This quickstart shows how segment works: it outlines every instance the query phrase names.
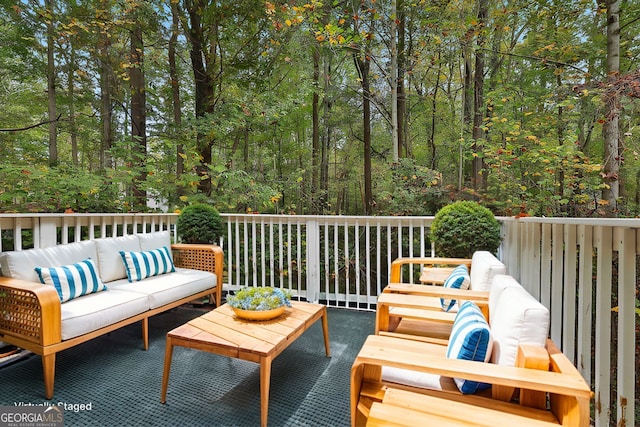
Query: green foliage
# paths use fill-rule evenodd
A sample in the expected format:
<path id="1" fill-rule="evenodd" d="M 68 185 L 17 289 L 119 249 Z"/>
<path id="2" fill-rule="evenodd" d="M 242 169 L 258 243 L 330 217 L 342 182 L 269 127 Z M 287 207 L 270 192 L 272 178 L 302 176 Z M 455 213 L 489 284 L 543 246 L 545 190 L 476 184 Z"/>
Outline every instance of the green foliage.
<path id="1" fill-rule="evenodd" d="M 3 184 L 0 190 L 0 210 L 6 212 L 62 212 L 70 210 L 76 212 L 119 212 L 125 210 L 126 200 L 122 198 L 116 185 L 105 180 L 101 176 L 76 168 L 63 166 L 52 168 L 44 166 L 35 167 L 25 166 L 4 165 L 0 167 L 0 180 Z"/>
<path id="2" fill-rule="evenodd" d="M 469 201 L 459 201 L 446 206 L 438 211 L 431 226 L 430 236 L 435 245 L 437 256 L 449 257 L 470 258 L 476 250 L 485 250 L 495 253 L 500 244 L 500 225 L 490 210 L 475 202 Z"/>
<path id="3" fill-rule="evenodd" d="M 186 207 L 181 211 L 176 224 L 178 236 L 184 243 L 215 243 L 223 233 L 223 224 L 221 216 L 215 208 L 207 204 L 196 203 Z"/>
<path id="4" fill-rule="evenodd" d="M 386 189 L 382 189 L 378 194 L 376 210 L 379 215 L 433 215 L 441 205 L 442 201 L 443 189 L 441 185 L 441 173 L 417 164 L 413 159 L 404 158 L 391 166 L 391 180 L 385 185 Z"/>

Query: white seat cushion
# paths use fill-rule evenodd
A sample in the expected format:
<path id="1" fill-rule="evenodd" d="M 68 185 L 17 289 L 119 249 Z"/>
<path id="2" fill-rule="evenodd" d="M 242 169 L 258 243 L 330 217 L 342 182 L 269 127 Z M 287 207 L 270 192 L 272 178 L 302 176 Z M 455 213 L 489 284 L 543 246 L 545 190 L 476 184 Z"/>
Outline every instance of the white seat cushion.
<path id="1" fill-rule="evenodd" d="M 154 309 L 175 301 L 214 287 L 216 284 L 216 276 L 209 272 L 180 268 L 176 268 L 175 272 L 147 278 L 139 282 L 129 283 L 127 279 L 118 280 L 107 284 L 109 289 L 139 293 L 147 295 L 149 299 L 149 308 Z"/>
<path id="2" fill-rule="evenodd" d="M 470 277 L 471 282 L 470 289 L 478 291 L 489 291 L 491 282 L 494 276 L 498 274 L 506 274 L 506 266 L 492 254 L 487 251 L 477 251 L 473 254 L 472 259 Z"/>
<path id="3" fill-rule="evenodd" d="M 62 339 L 67 340 L 96 330 L 149 310 L 149 296 L 140 293 L 126 292 L 109 289 L 102 292 L 87 295 L 73 299 L 61 305 L 62 333 Z"/>

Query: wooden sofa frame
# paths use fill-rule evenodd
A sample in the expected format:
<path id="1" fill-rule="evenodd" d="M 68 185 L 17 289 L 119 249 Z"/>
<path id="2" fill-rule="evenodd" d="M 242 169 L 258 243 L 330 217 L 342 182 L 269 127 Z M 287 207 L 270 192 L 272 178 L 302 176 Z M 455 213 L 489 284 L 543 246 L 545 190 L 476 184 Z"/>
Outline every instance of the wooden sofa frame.
<path id="1" fill-rule="evenodd" d="M 592 392 L 573 364 L 558 350 L 551 340 L 547 340 L 546 348 L 520 346 L 516 366 L 512 367 L 446 358 L 431 351 L 432 344 L 392 337 L 372 335 L 368 337 L 352 366 L 351 375 L 351 426 L 401 425 L 538 425 L 589 426 L 589 406 Z M 394 367 L 493 384 L 491 394 L 473 395 L 464 395 L 455 390 L 436 391 L 382 382 L 382 366 Z M 519 403 L 515 403 L 511 398 L 514 394 L 500 391 L 518 388 Z"/>
<path id="2" fill-rule="evenodd" d="M 219 246 L 213 245 L 185 244 L 174 244 L 171 248 L 176 267 L 208 271 L 216 274 L 217 282 L 215 287 L 172 302 L 86 334 L 63 341 L 61 337 L 61 304 L 55 287 L 32 282 L 4 277 L 0 277 L 0 340 L 40 355 L 42 361 L 46 399 L 52 399 L 54 390 L 55 364 L 56 353 L 75 346 L 138 321 L 142 322 L 143 349 L 148 350 L 148 319 L 152 316 L 205 296 L 215 294 L 216 304 L 221 302 L 223 275 L 223 251 Z"/>

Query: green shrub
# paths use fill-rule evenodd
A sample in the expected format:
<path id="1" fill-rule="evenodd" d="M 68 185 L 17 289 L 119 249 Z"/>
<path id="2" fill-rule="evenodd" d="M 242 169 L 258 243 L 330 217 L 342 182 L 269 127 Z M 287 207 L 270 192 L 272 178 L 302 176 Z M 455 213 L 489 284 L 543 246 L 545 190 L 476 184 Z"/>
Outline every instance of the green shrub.
<path id="1" fill-rule="evenodd" d="M 176 224 L 178 237 L 185 243 L 216 243 L 223 232 L 223 224 L 221 216 L 215 208 L 207 204 L 196 203 L 186 207 L 181 211 Z"/>
<path id="2" fill-rule="evenodd" d="M 435 245 L 436 255 L 444 257 L 471 258 L 474 252 L 480 250 L 486 250 L 495 254 L 500 244 L 500 225 L 490 210 L 473 201 L 459 201 L 446 206 L 438 211 L 431 226 L 430 236 Z"/>

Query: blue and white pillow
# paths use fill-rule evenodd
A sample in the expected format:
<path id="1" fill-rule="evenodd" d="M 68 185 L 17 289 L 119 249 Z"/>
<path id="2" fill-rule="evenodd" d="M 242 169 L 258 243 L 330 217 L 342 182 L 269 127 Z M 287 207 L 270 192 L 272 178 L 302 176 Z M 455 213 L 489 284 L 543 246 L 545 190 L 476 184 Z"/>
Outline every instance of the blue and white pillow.
<path id="1" fill-rule="evenodd" d="M 78 263 L 74 264 L 57 267 L 35 267 L 41 283 L 54 286 L 57 291 L 61 303 L 68 301 L 74 298 L 96 292 L 102 291 L 107 289 L 97 273 L 97 269 L 93 261 L 89 258 Z"/>
<path id="2" fill-rule="evenodd" d="M 161 248 L 148 251 L 138 252 L 131 252 L 119 251 L 120 255 L 124 263 L 129 282 L 133 282 L 142 280 L 148 277 L 155 276 L 171 272 L 175 272 L 175 268 L 169 247 L 165 246 Z"/>
<path id="3" fill-rule="evenodd" d="M 470 276 L 467 267 L 463 264 L 455 268 L 447 278 L 444 283 L 444 288 L 460 289 L 465 290 L 469 288 L 470 284 Z M 441 305 L 443 310 L 447 312 L 451 311 L 454 307 L 456 303 L 455 299 L 440 298 Z"/>
<path id="4" fill-rule="evenodd" d="M 475 303 L 468 301 L 463 303 L 455 318 L 448 344 L 446 356 L 449 358 L 482 362 L 487 362 L 490 360 L 493 343 L 491 332 L 489 326 L 480 309 Z M 475 393 L 476 391 L 488 388 L 491 385 L 480 382 L 454 378 L 456 385 L 463 394 Z"/>

